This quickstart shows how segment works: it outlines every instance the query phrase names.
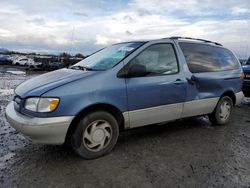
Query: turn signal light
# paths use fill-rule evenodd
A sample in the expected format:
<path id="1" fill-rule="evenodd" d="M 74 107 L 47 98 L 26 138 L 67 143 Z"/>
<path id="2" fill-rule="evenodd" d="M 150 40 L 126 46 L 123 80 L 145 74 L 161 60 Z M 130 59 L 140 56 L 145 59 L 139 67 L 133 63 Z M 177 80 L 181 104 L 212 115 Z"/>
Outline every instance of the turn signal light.
<path id="1" fill-rule="evenodd" d="M 240 80 L 242 80 L 243 81 L 245 77 L 245 76 L 244 72 L 241 72 L 240 75 Z"/>

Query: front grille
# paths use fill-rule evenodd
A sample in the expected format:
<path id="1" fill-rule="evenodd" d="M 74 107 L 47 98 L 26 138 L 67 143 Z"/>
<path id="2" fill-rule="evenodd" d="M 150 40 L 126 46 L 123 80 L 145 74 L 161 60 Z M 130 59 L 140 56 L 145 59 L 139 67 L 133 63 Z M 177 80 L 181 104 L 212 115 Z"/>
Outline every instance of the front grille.
<path id="1" fill-rule="evenodd" d="M 250 80 L 250 72 L 246 72 L 245 74 L 245 78 L 246 80 Z"/>
<path id="2" fill-rule="evenodd" d="M 13 100 L 14 102 L 14 107 L 16 111 L 20 112 L 21 110 L 22 103 L 23 99 L 19 96 L 16 95 Z"/>

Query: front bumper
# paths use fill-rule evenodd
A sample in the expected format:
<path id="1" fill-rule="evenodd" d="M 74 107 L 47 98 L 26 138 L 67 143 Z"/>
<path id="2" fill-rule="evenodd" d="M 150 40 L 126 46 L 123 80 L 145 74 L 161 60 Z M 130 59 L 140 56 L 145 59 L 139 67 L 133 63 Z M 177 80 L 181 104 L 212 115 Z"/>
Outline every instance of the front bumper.
<path id="1" fill-rule="evenodd" d="M 75 116 L 65 116 L 59 117 L 43 118 L 31 117 L 24 115 L 21 114 L 14 109 L 14 102 L 10 102 L 12 103 L 9 103 L 6 109 L 6 116 L 7 120 L 10 124 L 13 127 L 18 131 L 22 133 L 23 133 L 23 135 L 29 138 L 33 141 L 37 143 L 50 144 L 63 144 L 65 141 L 65 136 L 66 138 L 67 131 L 74 117 Z"/>

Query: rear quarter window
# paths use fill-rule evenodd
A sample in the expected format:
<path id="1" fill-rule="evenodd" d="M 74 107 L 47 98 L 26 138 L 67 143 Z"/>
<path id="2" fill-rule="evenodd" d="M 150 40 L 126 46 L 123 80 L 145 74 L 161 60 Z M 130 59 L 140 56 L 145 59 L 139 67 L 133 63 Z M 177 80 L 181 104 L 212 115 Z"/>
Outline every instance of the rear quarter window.
<path id="1" fill-rule="evenodd" d="M 206 44 L 200 44 L 192 43 L 180 42 L 179 44 L 182 50 L 186 60 L 188 66 L 190 71 L 193 73 L 210 72 L 229 70 L 238 69 L 239 65 L 238 61 L 231 51 L 227 49 L 220 47 L 213 46 Z"/>

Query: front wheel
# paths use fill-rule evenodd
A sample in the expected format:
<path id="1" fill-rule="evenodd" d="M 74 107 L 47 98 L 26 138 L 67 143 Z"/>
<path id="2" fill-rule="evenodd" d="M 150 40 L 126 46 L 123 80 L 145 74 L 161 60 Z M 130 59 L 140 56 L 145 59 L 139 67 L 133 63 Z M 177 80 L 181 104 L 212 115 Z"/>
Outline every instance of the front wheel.
<path id="1" fill-rule="evenodd" d="M 215 125 L 224 125 L 228 123 L 230 121 L 231 115 L 233 108 L 233 103 L 231 98 L 227 96 L 223 96 L 219 101 L 215 109 L 209 116 L 210 121 Z"/>
<path id="2" fill-rule="evenodd" d="M 119 133 L 119 129 L 118 124 L 116 120 L 110 113 L 103 111 L 97 111 L 88 114 L 82 118 L 78 124 L 76 129 L 71 139 L 71 144 L 76 153 L 82 157 L 86 159 L 90 159 L 97 158 L 106 154 L 110 152 L 114 147 L 117 141 Z"/>

